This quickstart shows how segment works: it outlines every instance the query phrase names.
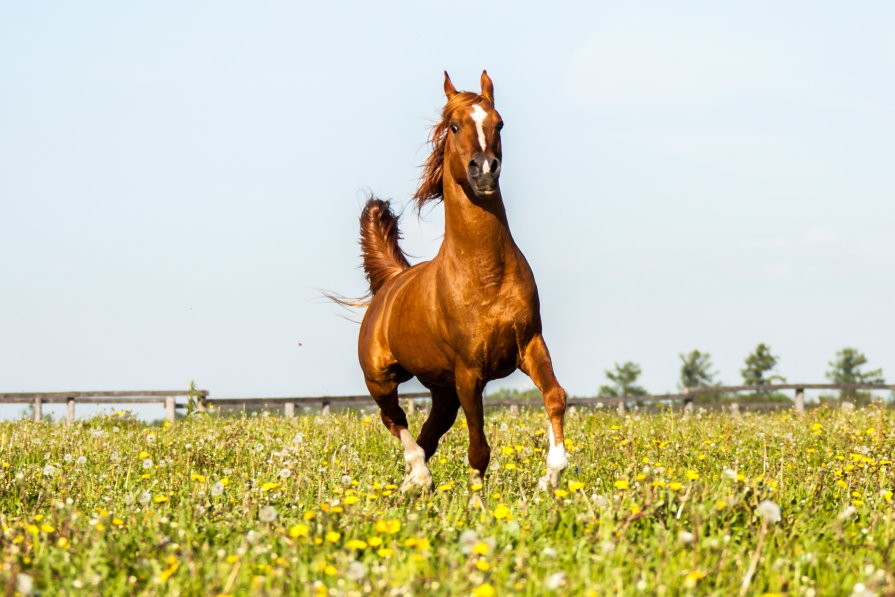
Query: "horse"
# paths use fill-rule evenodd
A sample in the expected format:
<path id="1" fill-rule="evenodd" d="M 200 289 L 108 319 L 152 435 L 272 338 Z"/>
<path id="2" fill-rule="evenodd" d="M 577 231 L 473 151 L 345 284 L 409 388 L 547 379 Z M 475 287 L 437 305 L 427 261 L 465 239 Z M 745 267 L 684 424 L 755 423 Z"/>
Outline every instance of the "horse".
<path id="1" fill-rule="evenodd" d="M 431 130 L 432 153 L 425 162 L 414 200 L 419 210 L 430 201 L 443 201 L 445 214 L 444 237 L 436 257 L 411 266 L 399 245 L 398 219 L 389 202 L 370 196 L 360 216 L 360 239 L 364 269 L 370 291 L 359 333 L 358 355 L 367 388 L 379 408 L 383 424 L 403 445 L 406 469 L 401 491 L 434 487 L 427 463 L 436 450 L 440 439 L 452 426 L 462 406 L 469 431 L 468 462 L 471 468 L 471 483 L 482 482 L 489 463 L 491 450 L 484 432 L 483 392 L 487 382 L 504 377 L 519 369 L 530 377 L 544 397 L 549 442 L 545 475 L 539 479 L 539 488 L 555 487 L 568 463 L 564 442 L 566 393 L 557 380 L 543 335 L 538 292 L 532 270 L 511 235 L 500 186 L 503 120 L 494 106 L 494 86 L 486 70 L 480 78 L 481 93 L 458 92 L 446 71 L 444 78 L 445 103 L 440 120 Z M 410 433 L 406 415 L 399 404 L 398 385 L 415 377 L 431 392 L 431 410 L 415 441 Z"/>

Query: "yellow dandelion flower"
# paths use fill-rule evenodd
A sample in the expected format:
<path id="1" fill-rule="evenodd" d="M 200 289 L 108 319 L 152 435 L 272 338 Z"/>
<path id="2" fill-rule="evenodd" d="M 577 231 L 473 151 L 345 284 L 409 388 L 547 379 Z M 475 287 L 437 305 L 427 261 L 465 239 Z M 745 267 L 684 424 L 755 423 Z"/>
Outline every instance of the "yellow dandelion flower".
<path id="1" fill-rule="evenodd" d="M 375 536 L 369 538 L 368 541 L 369 546 L 375 548 L 381 546 L 383 543 L 382 537 Z"/>
<path id="2" fill-rule="evenodd" d="M 383 558 L 387 558 L 393 555 L 393 550 L 389 548 L 381 548 L 376 552 L 379 557 Z"/>
<path id="3" fill-rule="evenodd" d="M 473 592 L 474 597 L 494 597 L 496 593 L 495 589 L 490 584 L 486 582 L 479 586 L 474 589 Z"/>
<path id="4" fill-rule="evenodd" d="M 331 565 L 326 565 L 324 569 L 324 573 L 328 576 L 334 576 L 338 574 L 338 570 L 333 566 Z"/>
<path id="5" fill-rule="evenodd" d="M 111 523 L 115 526 L 123 526 L 124 524 L 124 520 L 119 518 L 113 518 Z"/>
<path id="6" fill-rule="evenodd" d="M 293 526 L 289 529 L 289 533 L 292 538 L 297 538 L 301 537 L 306 538 L 309 536 L 309 527 L 304 524 L 298 524 Z"/>
<path id="7" fill-rule="evenodd" d="M 153 501 L 158 504 L 168 502 L 169 498 L 168 497 L 163 495 L 160 495 L 153 498 Z"/>
<path id="8" fill-rule="evenodd" d="M 197 473 L 193 473 L 191 476 L 191 480 L 203 483 L 206 481 L 206 477 L 204 475 Z"/>
<path id="9" fill-rule="evenodd" d="M 556 489 L 554 492 L 555 496 L 559 498 L 564 498 L 568 496 L 569 492 L 563 489 Z"/>
<path id="10" fill-rule="evenodd" d="M 675 481 L 674 481 L 668 484 L 669 489 L 675 492 L 680 491 L 683 487 L 682 483 Z"/>
<path id="11" fill-rule="evenodd" d="M 148 457 L 149 455 L 149 453 L 148 452 L 144 450 L 139 453 L 139 458 L 144 459 Z"/>
<path id="12" fill-rule="evenodd" d="M 345 546 L 351 549 L 362 550 L 368 548 L 368 543 L 365 541 L 357 539 L 353 539 L 346 542 Z"/>
<path id="13" fill-rule="evenodd" d="M 55 528 L 51 525 L 45 523 L 40 526 L 40 530 L 44 532 L 45 533 L 51 533 L 55 532 Z"/>
<path id="14" fill-rule="evenodd" d="M 570 481 L 568 484 L 568 488 L 570 492 L 577 492 L 585 487 L 585 483 L 578 481 Z"/>
<path id="15" fill-rule="evenodd" d="M 228 555 L 225 559 L 227 563 L 232 564 L 236 563 L 239 559 L 240 558 L 236 555 Z"/>
<path id="16" fill-rule="evenodd" d="M 483 483 L 475 483 L 470 486 L 470 490 L 474 492 L 480 491 L 483 487 Z"/>
<path id="17" fill-rule="evenodd" d="M 325 538 L 328 542 L 333 543 L 337 543 L 340 539 L 342 535 L 338 532 L 334 531 L 330 531 L 326 533 Z"/>
<path id="18" fill-rule="evenodd" d="M 449 491 L 453 488 L 453 484 L 449 482 L 440 485 L 437 487 L 437 491 L 441 492 L 445 492 Z"/>
<path id="19" fill-rule="evenodd" d="M 499 504 L 493 512 L 493 516 L 499 520 L 506 519 L 511 515 L 511 511 L 509 507 L 504 504 Z"/>
<path id="20" fill-rule="evenodd" d="M 316 515 L 316 513 L 312 511 L 306 511 L 303 516 L 306 521 L 310 521 L 315 519 Z"/>
<path id="21" fill-rule="evenodd" d="M 715 505 L 716 510 L 720 511 L 724 509 L 727 505 L 726 501 L 722 500 L 718 500 Z"/>
<path id="22" fill-rule="evenodd" d="M 274 482 L 266 482 L 260 487 L 264 491 L 271 491 L 279 487 L 279 484 Z"/>
<path id="23" fill-rule="evenodd" d="M 352 495 L 351 496 L 347 496 L 342 502 L 346 505 L 352 505 L 358 502 L 359 500 L 360 499 L 356 496 Z"/>
<path id="24" fill-rule="evenodd" d="M 490 565 L 487 561 L 483 560 L 478 560 L 475 565 L 477 569 L 481 571 L 486 572 L 490 569 Z"/>
<path id="25" fill-rule="evenodd" d="M 629 488 L 630 484 L 628 480 L 623 479 L 619 479 L 614 482 L 614 484 L 615 488 L 621 490 L 625 490 Z"/>
<path id="26" fill-rule="evenodd" d="M 701 477 L 700 476 L 698 472 L 693 470 L 688 470 L 685 474 L 686 478 L 689 480 L 697 480 Z"/>

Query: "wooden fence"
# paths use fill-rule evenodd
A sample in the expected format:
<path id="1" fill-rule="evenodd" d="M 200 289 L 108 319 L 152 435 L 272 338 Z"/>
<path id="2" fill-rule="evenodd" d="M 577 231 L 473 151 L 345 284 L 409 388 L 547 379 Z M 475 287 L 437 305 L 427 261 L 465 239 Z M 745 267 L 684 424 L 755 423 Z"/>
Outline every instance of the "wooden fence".
<path id="1" fill-rule="evenodd" d="M 789 390 L 794 392 L 792 406 L 799 414 L 806 409 L 805 390 L 860 391 L 895 391 L 895 385 L 869 384 L 777 384 L 762 386 L 717 386 L 694 388 L 676 394 L 612 397 L 570 397 L 566 405 L 578 407 L 615 407 L 621 415 L 630 407 L 667 408 L 693 411 L 695 399 L 702 394 L 730 395 L 745 392 L 756 394 L 740 404 L 732 402 L 699 405 L 703 408 L 712 409 L 728 408 L 732 411 L 747 410 L 766 410 L 788 407 L 790 403 L 761 401 L 762 395 Z M 165 420 L 174 421 L 177 409 L 186 409 L 188 405 L 185 401 L 177 402 L 178 398 L 189 400 L 189 391 L 171 390 L 142 391 L 54 392 L 0 393 L 0 403 L 32 404 L 35 421 L 42 421 L 44 404 L 67 404 L 66 421 L 74 421 L 76 403 L 117 405 L 132 404 L 161 404 L 164 408 Z M 226 398 L 210 400 L 208 390 L 199 390 L 192 394 L 197 411 L 218 410 L 223 411 L 282 408 L 286 417 L 294 417 L 297 408 L 319 408 L 325 416 L 332 406 L 351 407 L 376 406 L 369 395 L 254 398 Z M 511 398 L 486 398 L 485 407 L 498 407 L 543 406 L 542 400 Z M 410 412 L 415 410 L 418 402 L 430 400 L 429 392 L 399 394 Z"/>

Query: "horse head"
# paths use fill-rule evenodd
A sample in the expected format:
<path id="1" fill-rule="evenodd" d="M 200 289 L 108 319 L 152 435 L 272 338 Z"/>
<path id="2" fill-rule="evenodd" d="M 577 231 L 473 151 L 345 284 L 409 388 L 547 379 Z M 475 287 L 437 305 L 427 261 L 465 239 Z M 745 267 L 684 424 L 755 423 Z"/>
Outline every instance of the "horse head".
<path id="1" fill-rule="evenodd" d="M 503 126 L 502 118 L 494 106 L 493 83 L 485 70 L 481 76 L 481 93 L 458 92 L 445 71 L 444 90 L 447 100 L 443 113 L 443 121 L 445 139 L 444 154 L 444 168 L 450 172 L 455 181 L 469 188 L 477 198 L 488 198 L 498 193 L 502 154 L 500 132 Z"/>

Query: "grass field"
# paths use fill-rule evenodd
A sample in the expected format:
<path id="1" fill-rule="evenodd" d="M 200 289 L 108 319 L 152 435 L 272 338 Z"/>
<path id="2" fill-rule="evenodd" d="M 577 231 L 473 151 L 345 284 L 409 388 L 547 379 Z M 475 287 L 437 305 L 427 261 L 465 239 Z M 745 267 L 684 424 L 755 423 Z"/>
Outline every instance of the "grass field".
<path id="1" fill-rule="evenodd" d="M 849 413 L 822 406 L 798 418 L 791 412 L 736 417 L 724 414 L 618 416 L 611 412 L 578 410 L 567 417 L 570 465 L 556 493 L 538 493 L 537 480 L 544 470 L 545 421 L 541 412 L 494 411 L 486 416 L 493 466 L 483 486 L 469 486 L 462 416 L 430 464 L 437 488 L 427 496 L 403 496 L 397 489 L 404 472 L 400 443 L 386 433 L 377 417 L 351 413 L 285 419 L 269 415 L 234 419 L 197 416 L 166 426 L 145 425 L 123 414 L 66 425 L 19 421 L 0 424 L 0 507 L 2 511 L 2 581 L 6 592 L 187 595 L 250 594 L 527 594 L 738 594 L 839 595 L 885 593 L 893 590 L 893 413 L 873 407 Z M 411 428 L 418 431 L 423 414 L 411 416 Z"/>

